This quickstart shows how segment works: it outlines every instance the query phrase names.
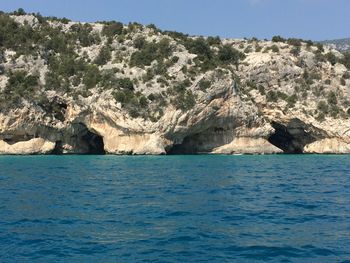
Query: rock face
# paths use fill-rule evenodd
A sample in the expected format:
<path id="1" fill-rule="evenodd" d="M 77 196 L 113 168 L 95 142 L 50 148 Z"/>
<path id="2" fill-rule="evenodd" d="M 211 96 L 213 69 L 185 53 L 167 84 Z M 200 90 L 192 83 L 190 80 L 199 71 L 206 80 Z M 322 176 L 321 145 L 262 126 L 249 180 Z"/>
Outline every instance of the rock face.
<path id="1" fill-rule="evenodd" d="M 41 138 L 34 138 L 27 141 L 18 142 L 13 144 L 10 144 L 2 140 L 0 142 L 0 154 L 15 154 L 19 155 L 34 154 L 47 154 L 52 152 L 55 148 L 55 143 L 45 140 Z"/>
<path id="2" fill-rule="evenodd" d="M 300 41 L 296 43 L 284 41 L 276 42 L 266 41 L 225 39 L 209 47 L 213 55 L 218 54 L 218 59 L 225 59 L 224 47 L 233 48 L 243 54 L 239 62 L 222 63 L 204 70 L 200 54 L 174 35 L 138 25 L 137 30 L 125 32 L 129 27 L 124 26 L 122 35 L 108 36 L 103 35 L 104 25 L 95 23 L 90 25 L 91 31 L 89 36 L 100 37 L 102 42 L 85 45 L 78 39 L 74 45 L 75 60 L 96 61 L 105 45 L 109 45 L 111 56 L 104 62 L 86 66 L 87 75 L 80 80 L 79 73 L 58 77 L 68 88 L 53 88 L 54 83 L 49 74 L 54 68 L 47 56 L 61 57 L 57 50 L 45 53 L 40 45 L 36 55 L 21 55 L 18 51 L 8 48 L 1 54 L 0 59 L 0 93 L 8 99 L 0 101 L 0 154 L 189 154 L 205 153 L 212 154 L 265 154 L 288 153 L 350 153 L 350 124 L 348 108 L 350 104 L 350 73 L 343 61 L 343 55 L 336 51 Z M 167 38 L 172 54 L 162 60 L 156 58 L 148 64 L 141 66 L 133 65 L 141 36 L 148 43 L 157 43 Z M 42 26 L 40 20 L 30 15 L 13 17 L 18 25 L 25 24 L 38 31 Z M 25 77 L 37 75 L 37 81 L 31 93 L 20 93 L 19 98 L 11 95 L 24 83 L 30 82 Z M 71 22 L 49 21 L 48 27 L 56 28 L 65 34 L 79 23 Z M 89 76 L 98 73 L 101 79 L 88 89 Z M 13 72 L 26 72 L 19 82 L 14 81 Z M 132 91 L 124 89 L 128 84 L 126 78 L 132 80 Z M 57 65 L 66 65 L 61 60 Z"/>
<path id="3" fill-rule="evenodd" d="M 308 145 L 304 148 L 304 152 L 307 153 L 328 154 L 349 154 L 350 152 L 350 143 L 342 141 L 341 139 L 337 138 L 328 138 L 318 141 L 317 141 Z"/>

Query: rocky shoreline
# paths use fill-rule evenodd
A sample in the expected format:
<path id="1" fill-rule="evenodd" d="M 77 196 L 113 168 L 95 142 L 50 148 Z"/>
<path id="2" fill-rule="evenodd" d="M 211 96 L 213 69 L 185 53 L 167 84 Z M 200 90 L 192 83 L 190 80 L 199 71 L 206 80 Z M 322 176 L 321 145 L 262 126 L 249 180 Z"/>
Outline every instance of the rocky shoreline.
<path id="1" fill-rule="evenodd" d="M 329 47 L 302 40 L 275 38 L 271 41 L 263 41 L 255 39 L 226 39 L 191 37 L 175 32 L 163 32 L 151 26 L 90 23 L 91 24 L 44 19 L 34 15 L 12 15 L 2 14 L 2 19 L 34 34 L 39 32 L 38 38 L 42 37 L 42 43 L 30 42 L 32 50 L 24 51 L 10 44 L 2 46 L 0 60 L 0 154 L 129 154 L 136 155 L 185 154 L 279 154 L 283 153 L 350 154 L 350 79 L 349 64 L 345 55 Z M 65 56 L 55 42 L 44 42 L 54 38 L 58 33 L 72 54 Z M 77 29 L 87 31 L 82 37 Z M 83 37 L 92 37 L 86 44 Z M 116 28 L 120 31 L 108 33 Z M 151 57 L 152 51 L 158 55 Z"/>

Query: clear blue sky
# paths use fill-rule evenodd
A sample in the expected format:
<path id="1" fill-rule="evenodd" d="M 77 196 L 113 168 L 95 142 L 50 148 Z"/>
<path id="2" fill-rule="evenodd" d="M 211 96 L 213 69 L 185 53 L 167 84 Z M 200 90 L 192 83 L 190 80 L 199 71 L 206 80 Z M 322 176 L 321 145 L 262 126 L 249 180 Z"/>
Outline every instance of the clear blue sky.
<path id="1" fill-rule="evenodd" d="M 0 11 L 12 11 L 22 7 L 28 12 L 39 12 L 43 15 L 48 16 L 66 17 L 75 20 L 88 22 L 106 20 L 116 20 L 126 23 L 133 21 L 146 24 L 155 23 L 160 29 L 174 30 L 196 35 L 209 35 L 227 37 L 247 37 L 270 38 L 274 35 L 281 35 L 287 37 L 298 37 L 306 39 L 321 40 L 350 37 L 350 0 L 0 0 Z"/>

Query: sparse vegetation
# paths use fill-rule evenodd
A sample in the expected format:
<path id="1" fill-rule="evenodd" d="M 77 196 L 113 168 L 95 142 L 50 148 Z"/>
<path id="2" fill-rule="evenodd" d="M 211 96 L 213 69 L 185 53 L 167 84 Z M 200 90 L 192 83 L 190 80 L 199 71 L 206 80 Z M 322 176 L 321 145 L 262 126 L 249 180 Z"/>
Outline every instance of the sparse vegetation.
<path id="1" fill-rule="evenodd" d="M 285 39 L 280 36 L 275 36 L 272 38 L 272 42 L 286 42 L 286 39 Z"/>
<path id="2" fill-rule="evenodd" d="M 335 77 L 332 69 L 332 74 L 325 76 L 320 74 L 323 63 L 343 63 L 350 71 L 350 53 L 339 54 L 333 51 L 328 51 L 320 44 L 293 38 L 286 39 L 280 36 L 273 36 L 272 42 L 262 42 L 255 38 L 236 41 L 223 41 L 218 37 L 192 37 L 178 32 L 162 31 L 151 24 L 146 27 L 136 23 L 131 23 L 126 26 L 119 22 L 100 22 L 104 25 L 100 27 L 86 23 L 74 23 L 64 18 L 44 17 L 39 14 L 34 14 L 39 26 L 33 27 L 26 22 L 17 22 L 7 14 L 0 12 L 0 74 L 4 80 L 8 77 L 8 83 L 4 85 L 0 102 L 2 106 L 12 104 L 16 105 L 29 101 L 41 107 L 50 104 L 46 94 L 55 92 L 57 96 L 79 98 L 95 95 L 99 92 L 104 92 L 106 97 L 112 95 L 115 101 L 133 117 L 142 117 L 156 122 L 162 115 L 162 107 L 169 104 L 182 111 L 189 111 L 195 106 L 196 100 L 216 97 L 212 93 L 227 79 L 236 81 L 233 90 L 245 96 L 242 100 L 248 103 L 255 100 L 254 95 L 261 94 L 258 98 L 264 106 L 268 102 L 274 102 L 276 106 L 289 110 L 304 103 L 306 99 L 321 99 L 314 108 L 304 110 L 322 120 L 329 116 L 337 117 L 345 115 L 349 106 L 342 97 L 344 87 L 349 83 L 350 75 L 349 71 Z M 273 58 L 266 65 L 275 67 L 270 73 L 272 77 L 279 76 L 278 67 L 298 65 L 298 69 L 272 83 L 268 81 L 249 76 L 260 69 L 250 67 L 261 50 L 270 54 L 266 58 Z M 314 51 L 316 66 L 310 68 L 305 53 Z M 12 13 L 17 17 L 26 13 L 22 8 Z M 295 57 L 289 61 L 283 61 L 289 51 Z M 244 80 L 241 72 L 249 74 Z M 12 69 L 16 63 L 22 66 Z M 300 68 L 305 71 L 300 77 Z M 238 81 L 238 76 L 242 77 L 242 81 Z"/>
<path id="3" fill-rule="evenodd" d="M 142 68 L 146 66 L 150 66 L 152 62 L 156 60 L 159 62 L 163 62 L 163 60 L 168 58 L 172 55 L 172 50 L 168 39 L 163 39 L 156 43 L 144 43 L 144 44 L 140 46 L 140 50 L 133 53 L 130 59 L 130 66 L 134 67 L 135 66 Z"/>

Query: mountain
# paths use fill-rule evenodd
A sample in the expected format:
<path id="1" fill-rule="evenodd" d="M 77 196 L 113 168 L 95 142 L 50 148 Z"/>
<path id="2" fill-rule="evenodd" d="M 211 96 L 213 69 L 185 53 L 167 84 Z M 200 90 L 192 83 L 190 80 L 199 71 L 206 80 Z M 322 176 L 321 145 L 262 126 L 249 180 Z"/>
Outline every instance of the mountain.
<path id="1" fill-rule="evenodd" d="M 321 44 L 295 39 L 284 39 L 276 36 L 270 41 L 262 41 L 255 39 L 221 39 L 217 37 L 206 38 L 186 35 L 178 32 L 161 31 L 153 25 L 145 26 L 135 23 L 124 25 L 118 22 L 81 23 L 52 17 L 43 17 L 39 14 L 27 14 L 22 11 L 9 14 L 0 13 L 0 154 L 61 154 L 72 153 L 147 154 L 207 153 L 223 154 L 246 153 L 350 153 L 350 57 Z"/>
<path id="2" fill-rule="evenodd" d="M 345 38 L 343 39 L 331 40 L 323 41 L 322 43 L 325 45 L 327 45 L 342 52 L 350 52 L 350 38 Z"/>

